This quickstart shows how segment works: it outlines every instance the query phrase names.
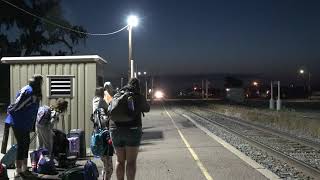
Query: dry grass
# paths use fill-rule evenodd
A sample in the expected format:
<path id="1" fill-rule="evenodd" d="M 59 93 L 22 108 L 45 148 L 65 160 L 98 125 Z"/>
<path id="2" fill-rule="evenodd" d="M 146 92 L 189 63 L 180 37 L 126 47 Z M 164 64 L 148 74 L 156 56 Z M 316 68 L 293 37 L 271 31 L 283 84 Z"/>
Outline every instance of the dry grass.
<path id="1" fill-rule="evenodd" d="M 271 127 L 292 133 L 302 136 L 306 136 L 316 138 L 320 138 L 320 118 L 319 114 L 309 113 L 304 113 L 286 110 L 279 111 L 279 112 L 270 110 L 249 108 L 244 106 L 230 105 L 209 105 L 209 108 L 217 112 L 230 116 L 239 118 L 256 123 Z"/>

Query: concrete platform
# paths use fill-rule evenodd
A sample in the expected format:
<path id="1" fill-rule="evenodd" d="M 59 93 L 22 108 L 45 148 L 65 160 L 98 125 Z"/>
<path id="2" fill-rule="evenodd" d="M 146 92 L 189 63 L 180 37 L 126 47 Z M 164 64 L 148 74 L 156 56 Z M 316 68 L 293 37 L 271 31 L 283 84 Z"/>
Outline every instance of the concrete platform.
<path id="1" fill-rule="evenodd" d="M 138 166 L 136 179 L 143 180 L 152 179 L 156 180 L 169 179 L 193 180 L 224 179 L 228 180 L 233 179 L 253 180 L 262 179 L 278 179 L 278 177 L 269 171 L 254 163 L 244 161 L 210 136 L 200 129 L 188 119 L 173 112 L 169 109 L 165 109 L 161 106 L 154 106 L 151 112 L 147 114 L 143 122 L 144 132 L 142 144 L 138 159 Z M 183 140 L 180 135 L 182 133 Z M 264 170 L 264 174 L 260 173 Z M 185 140 L 188 145 L 184 142 Z M 191 150 L 193 154 L 189 151 Z"/>
<path id="2" fill-rule="evenodd" d="M 241 153 L 229 146 L 224 142 L 218 141 L 206 132 L 198 127 L 191 121 L 185 117 L 176 114 L 169 109 L 165 109 L 163 106 L 155 105 L 143 120 L 143 137 L 138 158 L 136 180 L 208 180 L 215 179 L 224 180 L 237 179 L 241 180 L 278 179 L 277 176 L 252 161 Z M 100 169 L 102 165 L 100 160 L 94 159 Z M 114 170 L 112 179 L 116 179 Z M 114 155 L 113 161 L 115 165 L 116 158 Z"/>

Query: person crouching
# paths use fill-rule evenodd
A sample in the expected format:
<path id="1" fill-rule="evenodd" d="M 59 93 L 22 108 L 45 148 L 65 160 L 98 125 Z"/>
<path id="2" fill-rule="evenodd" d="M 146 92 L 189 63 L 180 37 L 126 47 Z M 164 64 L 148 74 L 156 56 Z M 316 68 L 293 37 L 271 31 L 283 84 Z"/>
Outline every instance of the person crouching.
<path id="1" fill-rule="evenodd" d="M 58 123 L 60 114 L 65 112 L 66 111 L 68 106 L 68 102 L 65 100 L 61 98 L 59 98 L 51 107 L 45 106 L 41 106 L 38 111 L 37 115 L 36 124 L 38 136 L 39 144 L 39 148 L 45 148 L 49 151 L 49 156 L 52 157 L 53 143 L 54 132 L 53 131 L 54 125 Z"/>

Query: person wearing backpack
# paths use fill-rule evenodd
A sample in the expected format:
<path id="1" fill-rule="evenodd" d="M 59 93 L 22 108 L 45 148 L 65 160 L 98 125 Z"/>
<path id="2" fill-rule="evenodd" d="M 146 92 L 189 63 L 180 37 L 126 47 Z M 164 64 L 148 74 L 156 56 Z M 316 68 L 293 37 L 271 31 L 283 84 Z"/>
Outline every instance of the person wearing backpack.
<path id="1" fill-rule="evenodd" d="M 34 126 L 40 101 L 42 99 L 41 86 L 42 88 L 43 79 L 41 75 L 33 75 L 33 77 L 29 80 L 29 84 L 25 86 L 17 93 L 16 98 L 14 103 L 10 104 L 7 110 L 8 115 L 5 121 L 12 127 L 17 143 L 17 155 L 15 163 L 16 163 L 16 171 L 18 176 L 30 175 L 32 173 L 28 169 L 27 165 L 28 155 L 30 140 L 30 133 L 34 130 Z"/>
<path id="2" fill-rule="evenodd" d="M 92 102 L 93 112 L 94 116 L 100 108 L 103 109 L 104 118 L 96 119 L 98 118 L 93 118 L 94 128 L 95 130 L 108 128 L 108 118 L 104 112 L 107 112 L 108 107 L 108 103 L 106 102 L 104 98 L 105 94 L 104 90 L 106 90 L 102 87 L 98 87 L 95 92 L 95 96 Z M 109 146 L 105 151 L 101 157 L 101 161 L 103 162 L 103 180 L 107 180 L 111 179 L 111 176 L 113 172 L 113 166 L 112 159 L 113 151 L 113 147 L 109 145 L 110 141 L 109 143 L 106 138 L 105 141 L 107 142 L 105 142 L 107 146 Z"/>
<path id="3" fill-rule="evenodd" d="M 56 100 L 56 102 L 50 107 L 45 105 L 40 107 L 37 114 L 36 124 L 39 143 L 39 148 L 43 148 L 47 149 L 49 153 L 48 153 L 50 157 L 52 157 L 53 143 L 53 136 L 54 134 L 53 129 L 55 124 L 59 122 L 59 118 L 61 113 L 64 113 L 67 109 L 68 105 L 68 101 L 65 100 L 61 98 L 60 98 Z"/>
<path id="4" fill-rule="evenodd" d="M 124 180 L 124 173 L 126 168 L 126 174 L 127 180 L 134 180 L 136 172 L 136 161 L 142 135 L 142 124 L 141 115 L 145 112 L 150 112 L 150 106 L 147 102 L 146 98 L 140 93 L 140 89 L 139 80 L 136 78 L 132 78 L 126 86 L 125 86 L 114 95 L 110 106 L 108 111 L 111 115 L 110 124 L 110 129 L 111 137 L 115 150 L 117 158 L 116 169 L 117 180 Z"/>

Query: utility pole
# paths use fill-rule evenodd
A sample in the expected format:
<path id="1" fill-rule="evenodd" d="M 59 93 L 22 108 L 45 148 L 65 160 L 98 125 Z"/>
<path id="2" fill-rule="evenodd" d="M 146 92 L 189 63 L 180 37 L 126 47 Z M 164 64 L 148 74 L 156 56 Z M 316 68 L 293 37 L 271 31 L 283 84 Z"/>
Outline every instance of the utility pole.
<path id="1" fill-rule="evenodd" d="M 312 95 L 311 84 L 311 74 L 312 73 L 308 72 L 308 95 L 310 100 Z"/>
<path id="2" fill-rule="evenodd" d="M 277 105 L 277 109 L 278 111 L 281 110 L 281 99 L 280 98 L 281 94 L 280 89 L 281 89 L 280 85 L 280 81 L 278 81 L 278 94 Z"/>
<path id="3" fill-rule="evenodd" d="M 145 81 L 145 94 L 146 100 L 148 97 L 148 84 L 146 79 Z"/>
<path id="4" fill-rule="evenodd" d="M 128 83 L 132 77 L 133 79 L 133 66 L 132 51 L 132 26 L 128 26 L 129 36 L 129 56 L 128 58 L 129 62 L 128 77 Z"/>
<path id="5" fill-rule="evenodd" d="M 202 99 L 204 99 L 204 80 L 202 80 L 202 89 L 201 87 L 202 93 Z"/>
<path id="6" fill-rule="evenodd" d="M 273 81 L 271 81 L 270 95 L 269 107 L 270 109 L 274 109 L 274 105 L 273 92 Z"/>
<path id="7" fill-rule="evenodd" d="M 210 81 L 206 80 L 206 98 L 208 101 L 208 88 L 209 82 Z"/>
<path id="8" fill-rule="evenodd" d="M 154 78 L 155 77 L 151 76 L 151 97 L 150 95 L 151 103 L 153 101 L 154 87 Z"/>

